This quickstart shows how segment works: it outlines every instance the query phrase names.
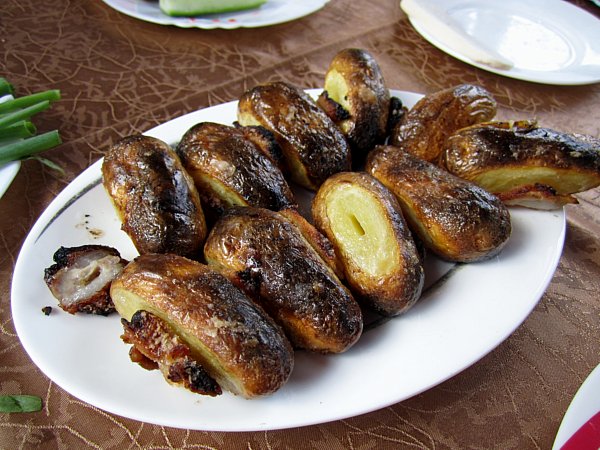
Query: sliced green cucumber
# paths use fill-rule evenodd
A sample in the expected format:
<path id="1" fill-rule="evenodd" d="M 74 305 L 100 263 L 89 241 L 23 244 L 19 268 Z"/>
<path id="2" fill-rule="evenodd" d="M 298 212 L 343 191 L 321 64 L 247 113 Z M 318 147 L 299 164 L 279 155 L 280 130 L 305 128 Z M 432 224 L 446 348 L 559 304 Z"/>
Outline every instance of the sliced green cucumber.
<path id="1" fill-rule="evenodd" d="M 166 14 L 172 16 L 192 16 L 204 14 L 220 13 L 255 8 L 266 2 L 266 0 L 159 0 L 159 8 Z"/>

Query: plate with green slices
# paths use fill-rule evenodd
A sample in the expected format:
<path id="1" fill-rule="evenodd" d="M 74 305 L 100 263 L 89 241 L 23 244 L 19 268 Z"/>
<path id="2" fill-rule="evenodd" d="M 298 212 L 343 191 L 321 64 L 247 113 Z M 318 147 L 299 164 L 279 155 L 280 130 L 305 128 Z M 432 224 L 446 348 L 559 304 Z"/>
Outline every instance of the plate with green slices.
<path id="1" fill-rule="evenodd" d="M 141 20 L 162 25 L 171 25 L 184 28 L 223 29 L 249 28 L 269 26 L 295 20 L 310 14 L 322 8 L 330 0 L 207 0 L 203 1 L 189 0 L 102 0 L 109 6 L 122 13 Z"/>

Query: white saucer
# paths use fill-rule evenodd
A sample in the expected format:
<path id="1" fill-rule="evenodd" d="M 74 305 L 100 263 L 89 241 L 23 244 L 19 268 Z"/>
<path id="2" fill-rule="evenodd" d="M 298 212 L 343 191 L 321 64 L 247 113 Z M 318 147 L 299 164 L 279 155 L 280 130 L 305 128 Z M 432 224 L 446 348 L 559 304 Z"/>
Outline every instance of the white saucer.
<path id="1" fill-rule="evenodd" d="M 411 20 L 413 27 L 429 42 L 457 59 L 482 69 L 508 77 L 541 83 L 560 85 L 579 85 L 600 82 L 600 20 L 593 15 L 567 2 L 560 0 L 529 0 L 525 2 L 518 0 L 435 0 L 439 7 L 444 10 L 461 25 L 467 33 L 513 62 L 514 67 L 507 70 L 496 69 L 480 64 L 457 52 L 428 34 L 418 22 Z"/>

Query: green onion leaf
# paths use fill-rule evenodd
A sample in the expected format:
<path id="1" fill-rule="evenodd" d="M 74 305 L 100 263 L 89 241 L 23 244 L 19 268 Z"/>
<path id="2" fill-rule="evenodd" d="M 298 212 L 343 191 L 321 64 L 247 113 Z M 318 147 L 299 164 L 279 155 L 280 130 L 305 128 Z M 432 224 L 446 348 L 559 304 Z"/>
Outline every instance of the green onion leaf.
<path id="1" fill-rule="evenodd" d="M 32 115 L 36 114 L 46 109 L 50 106 L 50 102 L 47 100 L 45 100 L 22 109 L 15 110 L 1 116 L 0 117 L 0 127 L 4 127 L 12 124 L 17 122 L 21 120 L 25 120 L 29 119 Z"/>
<path id="2" fill-rule="evenodd" d="M 0 103 L 0 113 L 4 114 L 11 111 L 28 107 L 44 101 L 48 101 L 50 102 L 58 100 L 61 98 L 60 90 L 55 89 L 53 90 L 48 90 L 21 97 L 19 97 Z"/>
<path id="3" fill-rule="evenodd" d="M 31 121 L 27 120 L 23 120 L 12 124 L 5 127 L 0 128 L 0 146 L 4 140 L 12 140 L 22 138 L 27 138 L 35 135 L 37 131 L 36 127 Z"/>
<path id="4" fill-rule="evenodd" d="M 65 176 L 65 172 L 63 168 L 61 166 L 54 162 L 46 158 L 44 158 L 40 156 L 34 156 L 26 159 L 33 159 L 38 161 L 44 165 L 58 172 L 63 176 Z"/>
<path id="5" fill-rule="evenodd" d="M 29 395 L 0 395 L 0 412 L 4 413 L 25 412 L 31 412 L 40 411 L 42 408 L 42 401 L 40 397 Z"/>
<path id="6" fill-rule="evenodd" d="M 12 95 L 14 94 L 14 89 L 11 83 L 8 82 L 5 78 L 1 77 L 0 78 L 0 96 L 7 95 L 9 94 Z"/>
<path id="7" fill-rule="evenodd" d="M 60 136 L 57 130 L 53 130 L 42 134 L 18 141 L 0 146 L 0 165 L 9 162 L 22 159 L 28 157 L 56 146 L 62 143 Z"/>
<path id="8" fill-rule="evenodd" d="M 63 170 L 55 163 L 44 158 L 40 158 L 37 154 L 63 143 L 62 142 L 57 130 L 37 135 L 37 129 L 30 118 L 34 115 L 49 108 L 51 103 L 61 98 L 60 89 L 51 89 L 20 97 L 14 98 L 14 86 L 4 78 L 0 76 L 0 94 L 4 101 L 0 103 L 0 165 L 17 160 L 30 159 L 37 159 L 43 164 L 64 174 Z M 12 98 L 6 95 L 10 94 Z"/>

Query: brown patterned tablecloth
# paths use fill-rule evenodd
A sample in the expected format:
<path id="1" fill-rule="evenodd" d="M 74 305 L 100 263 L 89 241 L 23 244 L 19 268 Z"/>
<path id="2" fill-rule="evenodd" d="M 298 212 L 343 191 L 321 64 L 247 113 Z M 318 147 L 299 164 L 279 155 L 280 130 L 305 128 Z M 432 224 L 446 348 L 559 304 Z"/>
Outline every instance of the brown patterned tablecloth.
<path id="1" fill-rule="evenodd" d="M 266 28 L 226 30 L 187 29 L 152 24 L 120 14 L 100 0 L 3 0 L 0 5 L 0 74 L 11 81 L 21 95 L 51 88 L 61 89 L 63 99 L 35 119 L 40 131 L 59 129 L 64 143 L 45 155 L 65 168 L 64 177 L 34 161 L 25 161 L 10 188 L 0 200 L 0 394 L 34 394 L 44 399 L 41 412 L 0 415 L 0 449 L 40 448 L 141 448 L 266 449 L 305 448 L 550 449 L 563 415 L 578 387 L 600 360 L 600 189 L 581 194 L 579 205 L 568 206 L 565 248 L 552 281 L 533 312 L 514 333 L 480 361 L 442 384 L 402 402 L 368 414 L 324 424 L 272 431 L 228 433 L 185 430 L 147 424 L 113 415 L 81 401 L 59 388 L 34 365 L 21 345 L 11 317 L 11 284 L 13 269 L 22 244 L 34 222 L 58 193 L 121 136 L 143 131 L 185 113 L 238 98 L 244 90 L 262 81 L 282 79 L 303 87 L 321 87 L 326 68 L 335 52 L 345 47 L 361 47 L 370 51 L 381 65 L 389 88 L 426 93 L 461 83 L 476 83 L 492 92 L 499 104 L 499 115 L 514 118 L 536 118 L 545 126 L 576 133 L 600 136 L 600 84 L 581 86 L 552 86 L 505 78 L 467 65 L 434 48 L 414 31 L 395 0 L 356 1 L 332 0 L 320 11 L 299 20 Z M 582 0 L 571 2 L 600 18 L 600 8 Z"/>

